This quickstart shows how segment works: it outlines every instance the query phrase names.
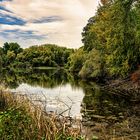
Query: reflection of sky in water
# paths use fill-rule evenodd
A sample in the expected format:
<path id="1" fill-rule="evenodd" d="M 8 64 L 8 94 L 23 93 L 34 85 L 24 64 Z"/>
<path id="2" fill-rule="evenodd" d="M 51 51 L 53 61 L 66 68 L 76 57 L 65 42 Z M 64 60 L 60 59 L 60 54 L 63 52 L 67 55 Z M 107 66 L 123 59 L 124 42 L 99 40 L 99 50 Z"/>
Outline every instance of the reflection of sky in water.
<path id="1" fill-rule="evenodd" d="M 55 88 L 45 88 L 37 86 L 35 87 L 31 86 L 27 84 L 21 84 L 19 87 L 12 91 L 20 92 L 28 94 L 31 99 L 32 97 L 32 100 L 38 100 L 38 99 L 42 101 L 46 101 L 47 107 L 46 105 L 46 110 L 49 111 L 58 111 L 56 112 L 60 113 L 67 109 L 68 108 L 67 106 L 71 107 L 70 106 L 72 105 L 71 111 L 70 112 L 71 116 L 75 116 L 77 117 L 81 116 L 80 113 L 80 111 L 81 107 L 80 107 L 82 100 L 84 96 L 84 94 L 82 88 L 72 88 L 71 84 L 61 85 Z M 67 115 L 68 111 L 64 114 Z"/>

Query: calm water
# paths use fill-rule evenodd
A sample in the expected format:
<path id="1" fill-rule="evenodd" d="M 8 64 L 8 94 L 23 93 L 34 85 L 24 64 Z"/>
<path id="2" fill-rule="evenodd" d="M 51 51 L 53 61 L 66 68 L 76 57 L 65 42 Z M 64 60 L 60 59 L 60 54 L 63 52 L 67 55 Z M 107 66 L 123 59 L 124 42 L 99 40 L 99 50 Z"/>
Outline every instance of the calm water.
<path id="1" fill-rule="evenodd" d="M 74 88 L 68 83 L 63 85 L 63 84 L 56 87 L 50 88 L 43 87 L 39 86 L 32 86 L 28 84 L 24 83 L 23 83 L 19 85 L 19 87 L 11 91 L 27 94 L 30 98 L 33 101 L 45 103 L 45 110 L 48 112 L 52 111 L 57 113 L 58 114 L 66 115 L 67 116 L 69 115 L 73 117 L 80 117 L 81 119 L 81 115 L 80 111 L 81 107 L 81 103 L 83 99 L 84 95 L 82 88 Z M 69 111 L 66 111 L 67 110 Z"/>
<path id="2" fill-rule="evenodd" d="M 65 71 L 49 70 L 35 70 L 21 71 L 17 70 L 16 72 L 9 70 L 11 71 L 4 71 L 0 73 L 0 79 L 1 83 L 3 83 L 14 92 L 17 92 L 23 94 L 27 94 L 28 96 L 34 103 L 39 104 L 43 105 L 44 109 L 49 112 L 55 112 L 59 114 L 68 115 L 82 119 L 85 130 L 90 140 L 93 136 L 97 136 L 100 139 L 107 139 L 107 140 L 116 138 L 118 140 L 122 139 L 129 140 L 138 140 L 140 137 L 140 113 L 139 109 L 140 105 L 139 103 L 135 104 L 131 101 L 131 97 L 120 96 L 119 94 L 112 90 L 106 89 L 102 89 L 102 87 L 97 84 L 93 82 L 89 82 L 81 81 L 75 76 Z"/>
<path id="3" fill-rule="evenodd" d="M 5 73 L 3 73 L 2 80 L 10 89 L 13 93 L 14 92 L 22 94 L 27 94 L 31 101 L 32 101 L 37 104 L 42 104 L 46 111 L 49 112 L 55 112 L 59 114 L 65 115 L 69 115 L 73 117 L 80 117 L 81 119 L 81 112 L 80 114 L 82 99 L 83 101 L 84 93 L 82 87 L 78 86 L 78 80 L 76 84 L 75 82 L 76 82 L 71 75 L 68 75 L 65 71 L 51 70 L 32 70 L 28 72 L 21 72 L 5 71 Z"/>

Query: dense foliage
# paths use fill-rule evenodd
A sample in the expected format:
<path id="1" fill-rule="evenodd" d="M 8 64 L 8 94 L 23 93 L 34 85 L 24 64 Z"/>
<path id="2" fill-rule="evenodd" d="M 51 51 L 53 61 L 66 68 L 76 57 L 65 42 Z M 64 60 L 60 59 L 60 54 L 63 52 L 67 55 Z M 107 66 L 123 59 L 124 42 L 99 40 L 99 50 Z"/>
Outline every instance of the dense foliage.
<path id="1" fill-rule="evenodd" d="M 86 53 L 83 49 L 82 47 L 77 50 L 72 54 L 70 56 L 68 60 L 67 67 L 68 67 L 70 71 L 75 73 L 76 71 L 76 73 L 80 71 L 83 66 L 83 64 L 86 59 Z"/>
<path id="2" fill-rule="evenodd" d="M 63 67 L 66 65 L 69 56 L 73 51 L 72 49 L 68 49 L 64 47 L 59 47 L 55 45 L 48 44 L 39 46 L 33 46 L 29 48 L 23 49 L 16 43 L 5 43 L 3 47 L 1 48 L 0 49 L 0 66 L 3 67 L 12 67 L 21 68 L 38 67 L 42 66 L 51 67 Z"/>
<path id="3" fill-rule="evenodd" d="M 83 61 L 82 68 L 78 71 L 80 76 L 85 78 L 105 77 L 103 76 L 114 77 L 124 77 L 136 69 L 140 63 L 140 1 L 136 0 L 102 0 L 99 6 L 95 16 L 90 18 L 87 25 L 83 30 L 82 34 L 83 38 L 82 40 L 84 44 L 83 50 L 86 52 L 86 61 L 82 56 Z M 79 56 L 75 55 L 75 63 L 79 64 L 79 61 L 76 62 L 76 60 Z M 80 56 L 80 54 L 81 49 L 78 51 Z M 73 66 L 72 62 L 71 68 Z"/>

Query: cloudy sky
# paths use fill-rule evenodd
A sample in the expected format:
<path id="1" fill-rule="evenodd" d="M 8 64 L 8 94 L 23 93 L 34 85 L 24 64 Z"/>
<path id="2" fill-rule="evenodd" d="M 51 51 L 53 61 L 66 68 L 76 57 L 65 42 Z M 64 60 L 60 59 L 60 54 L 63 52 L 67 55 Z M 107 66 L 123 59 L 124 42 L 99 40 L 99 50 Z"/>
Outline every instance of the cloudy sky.
<path id="1" fill-rule="evenodd" d="M 83 28 L 86 24 L 88 19 L 92 16 L 93 16 L 96 10 L 96 8 L 98 4 L 98 0 L 0 0 L 0 46 L 5 42 L 18 42 L 23 48 L 28 47 L 32 45 L 41 44 L 51 43 L 69 47 L 73 48 L 77 48 L 81 46 L 82 45 L 81 40 L 81 33 Z"/>

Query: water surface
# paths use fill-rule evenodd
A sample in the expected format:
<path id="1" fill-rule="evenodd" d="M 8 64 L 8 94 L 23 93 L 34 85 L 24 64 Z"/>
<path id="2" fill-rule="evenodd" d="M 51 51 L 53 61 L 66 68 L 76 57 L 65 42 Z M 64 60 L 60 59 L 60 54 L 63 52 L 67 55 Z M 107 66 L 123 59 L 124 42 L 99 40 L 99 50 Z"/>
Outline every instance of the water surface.
<path id="1" fill-rule="evenodd" d="M 111 140 L 115 139 L 118 140 L 122 139 L 129 140 L 138 140 L 140 137 L 140 113 L 139 109 L 140 105 L 137 101 L 137 103 L 132 102 L 132 96 L 121 96 L 124 95 L 119 92 L 112 89 L 105 89 L 97 83 L 93 82 L 82 81 L 75 76 L 63 70 L 27 70 L 23 71 L 19 70 L 14 71 L 9 69 L 8 71 L 4 71 L 0 73 L 0 79 L 1 83 L 5 84 L 8 88 L 14 92 L 17 92 L 23 94 L 27 94 L 32 101 L 38 105 L 41 100 L 41 105 L 43 104 L 44 109 L 49 112 L 55 112 L 59 114 L 65 115 L 69 115 L 73 117 L 81 118 L 83 123 L 85 134 L 87 133 L 89 140 L 94 136 L 98 137 L 101 140 Z"/>
<path id="2" fill-rule="evenodd" d="M 81 103 L 83 99 L 84 95 L 82 88 L 78 87 L 76 88 L 75 86 L 74 88 L 68 83 L 63 85 L 63 84 L 60 85 L 56 87 L 50 88 L 38 86 L 32 86 L 28 84 L 24 83 L 22 83 L 17 88 L 12 90 L 13 92 L 17 92 L 19 93 L 28 95 L 32 101 L 40 102 L 45 103 L 45 110 L 48 112 L 54 112 L 58 114 L 61 114 L 66 116 L 79 117 L 81 118 L 81 112 L 80 114 L 81 107 Z"/>

